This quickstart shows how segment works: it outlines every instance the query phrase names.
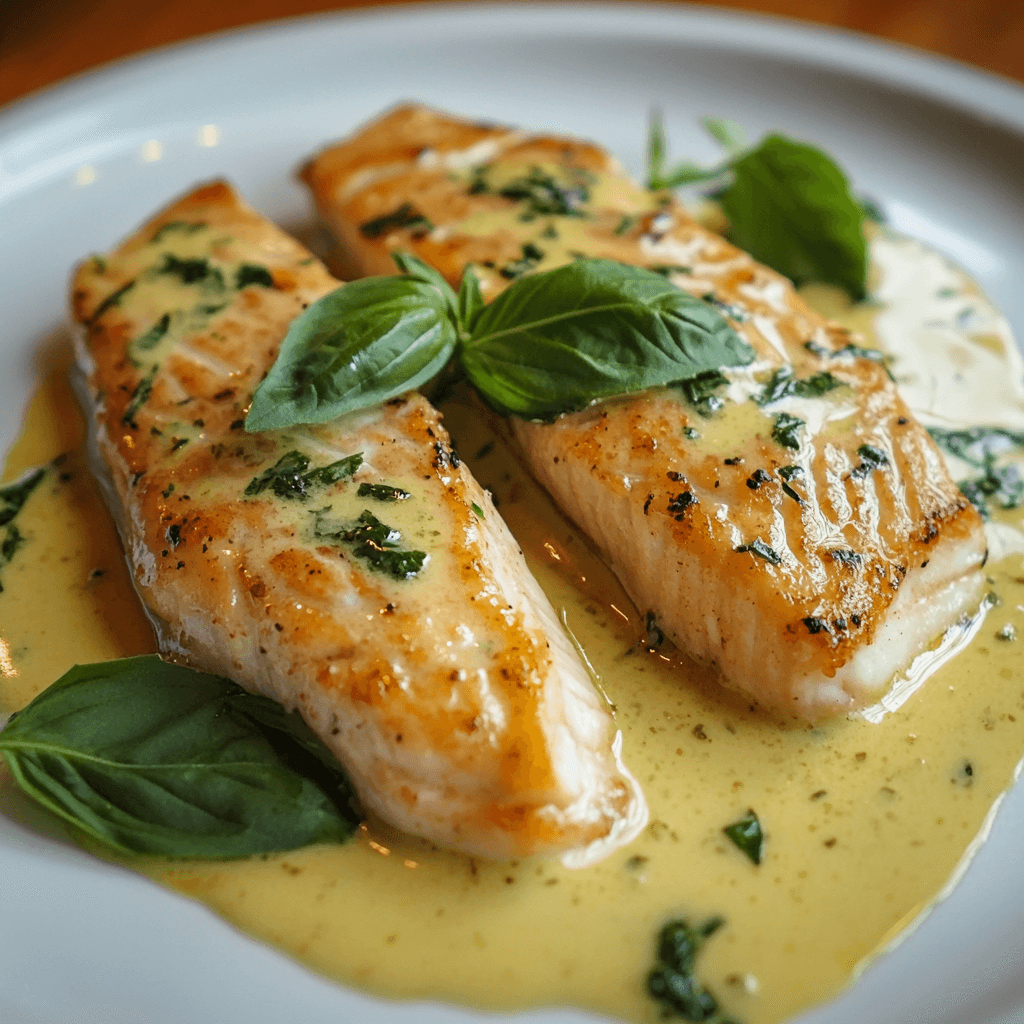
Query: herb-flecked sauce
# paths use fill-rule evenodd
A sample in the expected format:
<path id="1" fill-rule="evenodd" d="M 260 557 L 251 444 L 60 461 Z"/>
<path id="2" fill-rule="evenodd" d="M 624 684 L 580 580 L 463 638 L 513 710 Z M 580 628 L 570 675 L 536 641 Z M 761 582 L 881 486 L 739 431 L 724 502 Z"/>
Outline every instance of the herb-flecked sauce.
<path id="1" fill-rule="evenodd" d="M 944 641 L 957 655 L 924 680 L 915 674 L 899 682 L 892 697 L 864 714 L 815 727 L 774 721 L 736 695 L 725 693 L 646 624 L 583 537 L 559 515 L 471 404 L 456 397 L 446 407 L 446 423 L 477 478 L 491 489 L 537 576 L 585 653 L 624 730 L 624 756 L 646 791 L 653 819 L 641 838 L 595 867 L 573 873 L 554 861 L 490 863 L 448 853 L 370 820 L 351 843 L 227 863 L 132 861 L 127 865 L 205 904 L 245 930 L 341 982 L 393 997 L 431 997 L 498 1010 L 553 1004 L 582 1006 L 629 1021 L 655 1021 L 660 1011 L 644 990 L 660 926 L 672 918 L 726 920 L 707 941 L 696 970 L 729 1017 L 748 1024 L 771 1024 L 831 995 L 938 897 L 988 823 L 1024 752 L 1024 672 L 1016 636 L 1024 638 L 1024 537 L 1021 511 L 996 509 L 988 525 L 992 557 L 986 569 L 998 604 Z M 82 424 L 66 381 L 70 355 L 56 352 L 5 467 L 5 481 L 67 453 L 60 465 L 51 465 L 15 519 L 23 541 L 2 570 L 0 602 L 0 712 L 17 709 L 72 665 L 154 650 L 152 632 L 135 598 L 114 529 L 85 465 Z M 1001 383 L 1017 371 L 1006 327 L 964 275 L 918 244 L 881 234 L 873 242 L 876 303 L 852 308 L 828 289 L 808 289 L 810 301 L 877 340 L 896 357 L 892 368 L 926 426 L 954 425 L 969 402 L 984 394 L 986 424 L 1024 427 L 1021 397 Z M 722 831 L 754 810 L 764 834 L 760 865 L 754 863 Z M 0 768 L 0 809 L 36 821 L 5 770 Z M 937 358 L 959 373 L 969 399 L 954 386 L 954 370 L 921 382 Z"/>

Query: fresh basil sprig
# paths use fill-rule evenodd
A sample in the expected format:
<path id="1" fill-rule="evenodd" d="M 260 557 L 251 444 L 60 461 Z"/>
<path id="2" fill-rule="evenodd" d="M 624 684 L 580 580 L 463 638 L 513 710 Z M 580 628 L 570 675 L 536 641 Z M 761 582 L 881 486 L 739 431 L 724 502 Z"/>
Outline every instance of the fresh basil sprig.
<path id="1" fill-rule="evenodd" d="M 457 338 L 452 309 L 453 298 L 419 275 L 360 279 L 323 296 L 293 322 L 284 339 L 277 360 L 255 394 L 245 423 L 248 431 L 275 429 L 302 423 L 321 423 L 356 409 L 374 405 L 426 383 L 444 368 L 455 348 Z"/>
<path id="2" fill-rule="evenodd" d="M 11 718 L 0 734 L 0 752 L 24 792 L 98 841 L 121 852 L 178 857 L 231 858 L 350 838 L 360 819 L 352 788 L 339 764 L 299 718 L 270 699 L 248 693 L 226 679 L 165 663 L 155 655 L 75 667 Z"/>
<path id="3" fill-rule="evenodd" d="M 519 279 L 489 305 L 484 305 L 476 275 L 468 267 L 457 294 L 435 270 L 406 253 L 395 257 L 406 276 L 355 281 L 320 299 L 292 324 L 284 340 L 276 363 L 255 395 L 245 426 L 249 432 L 323 421 L 391 398 L 422 385 L 454 355 L 466 377 L 490 406 L 502 414 L 532 419 L 550 419 L 609 397 L 687 380 L 711 370 L 750 363 L 755 354 L 715 309 L 654 272 L 609 261 L 587 259 Z"/>
<path id="4" fill-rule="evenodd" d="M 852 196 L 848 180 L 836 163 L 820 149 L 773 133 L 755 147 L 745 148 L 742 132 L 729 122 L 707 118 L 702 124 L 726 148 L 726 159 L 708 168 L 687 161 L 667 168 L 665 136 L 660 114 L 653 114 L 648 145 L 648 187 L 657 190 L 702 182 L 722 182 L 714 194 L 729 222 L 729 237 L 735 244 L 800 285 L 811 281 L 837 285 L 845 289 L 855 301 L 864 298 L 867 266 L 867 247 L 862 228 L 866 208 Z"/>

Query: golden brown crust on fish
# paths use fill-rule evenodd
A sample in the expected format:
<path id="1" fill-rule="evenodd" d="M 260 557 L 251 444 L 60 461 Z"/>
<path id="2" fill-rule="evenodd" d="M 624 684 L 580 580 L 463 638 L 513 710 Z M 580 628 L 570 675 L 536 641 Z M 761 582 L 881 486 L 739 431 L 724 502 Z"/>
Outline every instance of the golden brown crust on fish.
<path id="1" fill-rule="evenodd" d="M 453 848 L 495 857 L 564 852 L 581 863 L 613 848 L 641 828 L 647 812 L 637 786 L 620 765 L 612 720 L 487 496 L 458 460 L 436 410 L 415 393 L 321 426 L 246 434 L 243 422 L 254 390 L 272 364 L 288 324 L 309 304 L 340 285 L 304 248 L 240 202 L 227 186 L 214 182 L 174 203 L 109 256 L 84 263 L 74 278 L 73 312 L 82 329 L 78 358 L 86 378 L 96 451 L 109 482 L 138 593 L 154 621 L 164 655 L 227 676 L 299 710 L 347 769 L 364 804 L 394 824 Z M 392 530 L 388 544 L 424 555 L 420 568 L 370 561 L 353 533 L 365 511 Z M 398 486 L 407 497 L 390 503 L 357 494 L 361 483 Z"/>
<path id="2" fill-rule="evenodd" d="M 931 438 L 911 416 L 879 362 L 863 356 L 850 333 L 812 312 L 787 280 L 695 222 L 672 198 L 639 189 L 599 148 L 579 142 L 469 126 L 444 114 L 410 106 L 396 109 L 311 161 L 302 171 L 324 217 L 365 273 L 382 272 L 394 249 L 406 249 L 432 263 L 454 284 L 471 262 L 491 298 L 518 275 L 559 265 L 581 254 L 654 268 L 719 308 L 757 353 L 751 367 L 729 370 L 722 410 L 706 416 L 676 388 L 616 400 L 544 425 L 515 420 L 510 426 L 538 479 L 601 547 L 641 611 L 650 611 L 686 652 L 718 668 L 726 682 L 775 707 L 809 717 L 860 706 L 877 697 L 898 671 L 980 598 L 985 542 L 980 516 L 954 485 Z M 766 389 L 779 369 L 799 382 L 832 380 L 818 397 L 810 385 L 764 403 Z M 404 158 L 388 140 L 400 136 Z"/>

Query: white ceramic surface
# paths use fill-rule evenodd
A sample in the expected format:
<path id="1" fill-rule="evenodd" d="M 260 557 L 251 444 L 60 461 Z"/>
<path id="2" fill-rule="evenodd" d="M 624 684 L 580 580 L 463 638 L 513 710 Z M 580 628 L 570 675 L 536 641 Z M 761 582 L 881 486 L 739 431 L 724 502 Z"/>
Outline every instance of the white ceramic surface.
<path id="1" fill-rule="evenodd" d="M 34 380 L 34 356 L 48 337 L 61 330 L 69 268 L 84 254 L 111 246 L 154 209 L 199 180 L 227 174 L 254 204 L 289 227 L 310 222 L 309 205 L 292 174 L 302 156 L 396 101 L 413 98 L 468 114 L 596 138 L 640 171 L 647 113 L 653 103 L 664 108 L 674 154 L 713 160 L 717 151 L 696 125 L 708 113 L 742 122 L 752 137 L 772 128 L 818 143 L 838 157 L 861 191 L 881 203 L 895 225 L 950 253 L 976 277 L 1024 335 L 1024 89 L 964 67 L 846 34 L 698 8 L 533 5 L 398 8 L 288 22 L 159 52 L 79 78 L 0 112 L 0 449 L 12 442 Z M 366 1024 L 476 1024 L 496 1018 L 446 1006 L 385 1003 L 343 990 L 238 933 L 197 905 L 0 817 L 0 1024 L 301 1024 L 327 1021 Z M 869 970 L 843 997 L 804 1016 L 800 1024 L 1007 1024 L 1024 1021 L 1024 797 L 1019 786 L 1002 805 L 992 836 L 955 892 L 903 944 Z M 499 1018 L 524 1024 L 583 1024 L 597 1018 L 565 1009 Z"/>

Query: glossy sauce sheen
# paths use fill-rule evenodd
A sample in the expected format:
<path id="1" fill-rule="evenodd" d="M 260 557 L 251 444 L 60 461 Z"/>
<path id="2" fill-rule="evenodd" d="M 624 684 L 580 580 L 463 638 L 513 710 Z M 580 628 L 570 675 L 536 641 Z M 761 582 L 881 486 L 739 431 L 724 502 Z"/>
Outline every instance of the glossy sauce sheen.
<path id="1" fill-rule="evenodd" d="M 476 418 L 470 407 L 457 401 L 446 409 L 446 422 L 478 480 L 490 488 L 556 609 L 562 611 L 614 705 L 633 769 L 648 795 L 653 820 L 638 840 L 595 867 L 571 873 L 548 859 L 495 864 L 444 852 L 371 821 L 353 842 L 235 863 L 198 864 L 151 861 L 132 865 L 331 977 L 389 996 L 436 998 L 496 1009 L 572 1003 L 635 1022 L 660 1019 L 643 990 L 658 927 L 672 916 L 727 918 L 698 960 L 699 973 L 731 1017 L 747 1024 L 771 1024 L 839 990 L 863 962 L 933 902 L 964 859 L 1014 773 L 1024 747 L 1024 684 L 1019 643 L 996 637 L 1008 624 L 1024 637 L 1024 566 L 1019 551 L 985 567 L 1001 603 L 978 624 L 971 645 L 877 722 L 844 718 L 816 728 L 777 723 L 721 689 L 670 647 L 652 649 L 642 623 L 610 572 Z M 153 649 L 152 637 L 134 597 L 115 535 L 82 460 L 80 424 L 70 415 L 66 354 L 56 360 L 30 410 L 25 432 L 8 458 L 6 480 L 67 450 L 73 454 L 37 489 L 17 520 L 29 541 L 0 575 L 1 694 L 9 710 L 21 705 L 78 660 L 98 660 Z M 721 833 L 750 808 L 756 809 L 767 835 L 763 863 L 755 868 Z M 0 798 L 7 813 L 30 815 L 0 769 Z M 1021 512 L 1001 514 L 996 525 L 1020 536 Z M 920 323 L 935 319 L 935 307 L 923 301 L 915 314 Z M 46 612 L 57 604 L 68 610 L 59 627 Z M 961 334 L 960 347 L 985 346 Z M 865 320 L 865 311 L 831 310 Z"/>

